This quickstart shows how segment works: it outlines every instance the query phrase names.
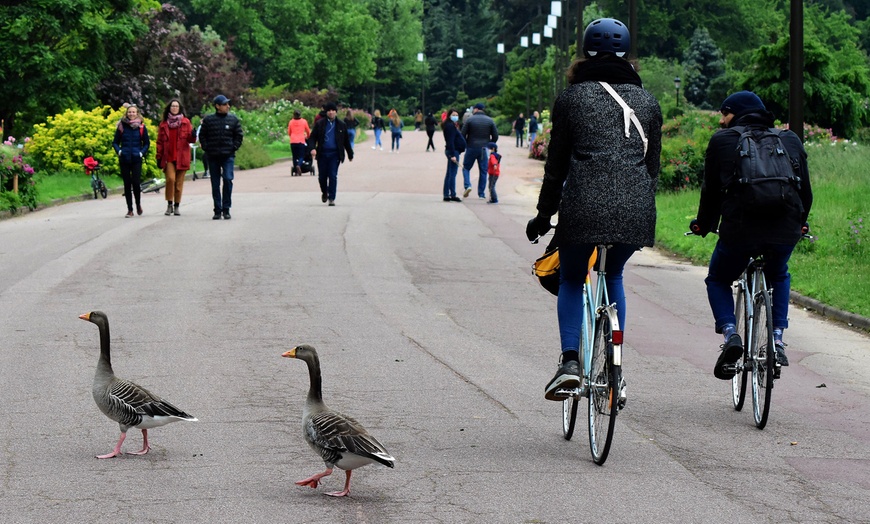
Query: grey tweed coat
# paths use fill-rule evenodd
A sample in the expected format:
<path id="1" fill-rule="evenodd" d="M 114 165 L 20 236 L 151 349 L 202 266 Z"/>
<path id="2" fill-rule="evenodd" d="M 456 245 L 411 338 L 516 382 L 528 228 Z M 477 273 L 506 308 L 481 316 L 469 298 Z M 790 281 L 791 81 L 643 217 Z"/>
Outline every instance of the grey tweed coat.
<path id="1" fill-rule="evenodd" d="M 552 113 L 552 128 L 544 178 L 537 208 L 540 216 L 552 216 L 558 211 L 558 227 L 561 245 L 612 243 L 622 243 L 639 246 L 654 245 L 656 217 L 655 195 L 660 168 L 662 114 L 657 100 L 644 88 L 631 84 L 611 84 L 615 90 L 636 113 L 648 140 L 648 148 L 645 157 L 641 137 L 632 123 L 630 137 L 626 138 L 622 108 L 597 81 L 586 81 L 568 86 L 557 98 Z"/>

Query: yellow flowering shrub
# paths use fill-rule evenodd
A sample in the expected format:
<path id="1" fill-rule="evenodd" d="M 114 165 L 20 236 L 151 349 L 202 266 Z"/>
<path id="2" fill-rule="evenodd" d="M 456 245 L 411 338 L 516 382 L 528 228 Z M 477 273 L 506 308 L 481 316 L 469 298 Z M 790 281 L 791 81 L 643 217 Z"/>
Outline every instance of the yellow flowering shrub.
<path id="1" fill-rule="evenodd" d="M 112 143 L 118 122 L 125 116 L 125 107 L 115 110 L 108 106 L 102 106 L 88 111 L 68 109 L 62 113 L 48 118 L 46 122 L 34 126 L 33 134 L 25 149 L 46 172 L 57 171 L 83 171 L 83 158 L 93 156 L 102 166 L 103 175 L 120 175 L 118 156 L 112 147 Z M 143 164 L 142 179 L 162 178 L 163 174 L 156 165 L 156 149 L 157 127 L 150 119 L 142 117 L 147 129 L 150 141 L 150 146 Z"/>

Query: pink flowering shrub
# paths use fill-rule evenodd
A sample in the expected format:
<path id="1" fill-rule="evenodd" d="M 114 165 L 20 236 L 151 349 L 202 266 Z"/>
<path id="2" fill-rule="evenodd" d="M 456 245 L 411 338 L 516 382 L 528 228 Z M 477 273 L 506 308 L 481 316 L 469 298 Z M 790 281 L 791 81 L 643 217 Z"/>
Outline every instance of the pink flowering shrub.
<path id="1" fill-rule="evenodd" d="M 34 170 L 25 160 L 25 149 L 19 145 L 14 137 L 10 136 L 0 146 L 0 210 L 9 210 L 15 213 L 22 204 L 32 210 L 36 208 L 37 190 L 33 179 Z M 30 139 L 25 137 L 24 144 L 29 143 Z"/>

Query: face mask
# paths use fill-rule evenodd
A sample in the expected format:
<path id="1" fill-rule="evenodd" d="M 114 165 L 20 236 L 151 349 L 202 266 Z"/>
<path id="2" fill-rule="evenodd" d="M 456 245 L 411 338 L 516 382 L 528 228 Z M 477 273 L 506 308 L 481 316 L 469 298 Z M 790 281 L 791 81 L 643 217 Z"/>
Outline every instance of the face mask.
<path id="1" fill-rule="evenodd" d="M 456 122 L 460 119 L 459 118 L 457 115 L 453 115 L 450 117 L 451 121 Z"/>

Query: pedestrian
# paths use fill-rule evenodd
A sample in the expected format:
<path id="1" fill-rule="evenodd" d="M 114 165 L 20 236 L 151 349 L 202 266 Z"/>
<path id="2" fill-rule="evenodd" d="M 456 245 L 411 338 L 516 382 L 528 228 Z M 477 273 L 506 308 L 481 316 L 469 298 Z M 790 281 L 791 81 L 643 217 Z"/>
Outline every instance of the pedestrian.
<path id="1" fill-rule="evenodd" d="M 398 154 L 402 135 L 402 131 L 403 123 L 401 118 L 395 109 L 391 109 L 389 116 L 389 125 L 391 136 L 391 154 L 394 150 Z"/>
<path id="2" fill-rule="evenodd" d="M 180 204 L 186 171 L 191 167 L 191 155 L 190 146 L 195 143 L 197 138 L 190 121 L 185 115 L 180 100 L 172 99 L 163 111 L 163 117 L 158 129 L 158 134 L 156 148 L 156 159 L 158 166 L 163 170 L 166 182 L 165 191 L 165 198 L 167 202 L 166 216 L 172 215 L 180 216 Z"/>
<path id="3" fill-rule="evenodd" d="M 459 159 L 466 146 L 465 140 L 459 129 L 459 113 L 455 108 L 451 108 L 446 113 L 445 119 L 442 123 L 442 127 L 445 143 L 445 154 L 447 158 L 447 168 L 443 188 L 443 200 L 446 202 L 461 202 L 456 193 L 456 177 L 459 167 Z"/>
<path id="4" fill-rule="evenodd" d="M 525 121 L 524 114 L 520 111 L 518 118 L 513 122 L 512 126 L 516 139 L 516 147 L 524 147 Z"/>
<path id="5" fill-rule="evenodd" d="M 229 112 L 230 100 L 222 94 L 215 97 L 213 101 L 215 112 L 203 118 L 199 137 L 202 148 L 208 156 L 214 208 L 213 220 L 223 219 L 227 220 L 231 219 L 230 209 L 232 205 L 232 193 L 234 174 L 234 158 L 243 141 L 243 132 L 240 121 L 235 114 Z M 224 185 L 221 191 L 221 181 Z"/>
<path id="6" fill-rule="evenodd" d="M 561 346 L 561 360 L 556 375 L 545 386 L 545 399 L 563 401 L 560 390 L 580 387 L 580 335 L 583 322 L 583 290 L 588 271 L 587 262 L 598 244 L 608 244 L 605 266 L 609 299 L 616 304 L 620 330 L 625 330 L 626 304 L 623 286 L 623 268 L 632 254 L 643 246 L 652 246 L 655 238 L 656 211 L 655 194 L 660 168 L 662 114 L 659 104 L 652 94 L 645 90 L 633 66 L 624 57 L 630 48 L 629 29 L 616 19 L 599 19 L 590 23 L 583 35 L 583 57 L 573 63 L 568 70 L 568 87 L 561 92 L 554 103 L 550 140 L 543 181 L 537 205 L 538 215 L 527 224 L 526 233 L 530 241 L 549 231 L 551 217 L 558 212 L 559 216 L 556 232 L 559 247 L 560 273 L 557 307 Z M 620 100 L 632 110 L 635 117 L 628 121 L 629 110 L 622 107 Z M 624 382 L 620 384 L 620 403 L 624 402 Z M 612 96 L 602 82 L 615 91 Z"/>
<path id="7" fill-rule="evenodd" d="M 322 192 L 321 199 L 330 206 L 335 206 L 338 170 L 339 166 L 344 160 L 346 154 L 349 161 L 353 161 L 354 151 L 350 144 L 346 124 L 341 120 L 336 118 L 337 108 L 334 103 L 326 103 L 323 108 L 327 115 L 315 123 L 309 144 L 309 150 L 312 156 L 317 162 L 320 188 Z"/>
<path id="8" fill-rule="evenodd" d="M 537 136 L 539 124 L 538 125 L 539 111 L 534 111 L 529 121 L 529 134 L 528 139 L 529 149 L 532 150 L 535 141 Z"/>
<path id="9" fill-rule="evenodd" d="M 120 171 L 124 186 L 124 194 L 127 206 L 127 218 L 133 217 L 133 200 L 135 200 L 137 214 L 142 216 L 143 212 L 141 205 L 141 177 L 143 160 L 147 154 L 150 144 L 148 131 L 135 105 L 127 105 L 125 115 L 117 124 L 112 146 L 119 156 Z"/>
<path id="10" fill-rule="evenodd" d="M 374 132 L 375 138 L 375 143 L 372 147 L 373 150 L 378 149 L 382 151 L 383 149 L 381 139 L 381 135 L 385 128 L 384 120 L 382 119 L 380 110 L 376 109 L 373 116 L 371 124 L 370 124 Z"/>
<path id="11" fill-rule="evenodd" d="M 471 191 L 470 170 L 477 161 L 479 172 L 479 177 L 477 191 L 479 198 L 486 199 L 485 193 L 487 186 L 487 170 L 488 158 L 486 146 L 490 142 L 497 143 L 499 136 L 494 120 L 485 113 L 485 105 L 479 102 L 473 106 L 473 115 L 462 125 L 461 132 L 467 143 L 463 165 L 463 179 L 465 188 L 464 197 L 468 196 Z"/>
<path id="12" fill-rule="evenodd" d="M 354 148 L 355 142 L 356 130 L 359 125 L 359 121 L 355 118 L 352 111 L 348 109 L 345 116 L 344 121 L 347 128 L 348 134 L 348 140 L 352 149 Z"/>
<path id="13" fill-rule="evenodd" d="M 420 131 L 423 125 L 424 117 L 422 110 L 418 108 L 415 112 L 414 119 L 415 131 Z"/>
<path id="14" fill-rule="evenodd" d="M 294 110 L 292 119 L 288 122 L 288 133 L 290 141 L 293 167 L 291 176 L 301 176 L 302 172 L 302 166 L 305 160 L 307 149 L 307 141 L 310 134 L 310 128 L 307 120 L 301 117 L 301 110 Z"/>
<path id="15" fill-rule="evenodd" d="M 808 231 L 807 221 L 813 199 L 808 170 L 807 154 L 798 135 L 790 130 L 780 131 L 779 139 L 788 157 L 784 174 L 791 182 L 773 182 L 777 200 L 784 203 L 783 208 L 771 210 L 773 206 L 751 204 L 746 191 L 761 190 L 761 184 L 739 184 L 735 177 L 749 175 L 736 170 L 740 166 L 738 146 L 742 132 L 763 133 L 774 127 L 774 118 L 757 95 L 749 91 L 741 91 L 728 96 L 720 107 L 720 130 L 713 134 L 706 150 L 704 175 L 697 218 L 691 225 L 693 233 L 705 236 L 718 227 L 719 237 L 712 254 L 705 282 L 709 301 L 715 322 L 715 332 L 723 335 L 724 341 L 713 373 L 718 378 L 729 381 L 735 374 L 733 365 L 743 355 L 743 342 L 737 330 L 732 285 L 746 267 L 750 257 L 764 256 L 764 272 L 768 285 L 772 287 L 772 315 L 776 361 L 781 366 L 788 366 L 783 343 L 783 332 L 788 326 L 788 311 L 790 288 L 789 259 L 804 230 Z"/>
<path id="16" fill-rule="evenodd" d="M 488 183 L 490 195 L 490 199 L 486 202 L 493 204 L 498 204 L 498 198 L 495 187 L 500 175 L 500 166 L 501 156 L 498 152 L 497 143 L 491 142 L 486 145 L 490 151 L 488 163 Z"/>
<path id="17" fill-rule="evenodd" d="M 427 142 L 426 152 L 430 152 L 430 146 L 432 151 L 436 150 L 433 140 L 433 136 L 436 128 L 437 122 L 432 112 L 429 112 L 426 117 L 425 122 L 425 127 L 428 138 L 428 144 Z"/>

